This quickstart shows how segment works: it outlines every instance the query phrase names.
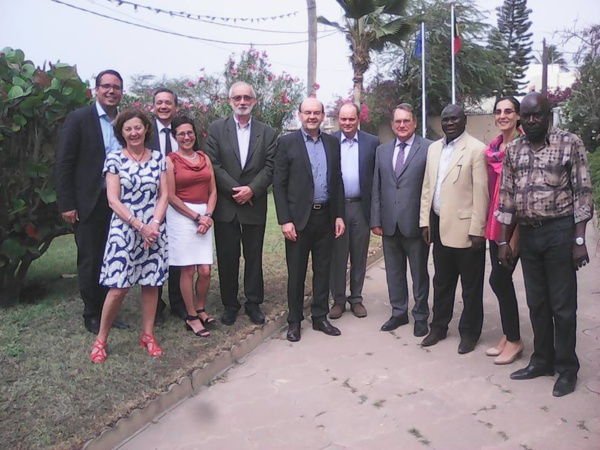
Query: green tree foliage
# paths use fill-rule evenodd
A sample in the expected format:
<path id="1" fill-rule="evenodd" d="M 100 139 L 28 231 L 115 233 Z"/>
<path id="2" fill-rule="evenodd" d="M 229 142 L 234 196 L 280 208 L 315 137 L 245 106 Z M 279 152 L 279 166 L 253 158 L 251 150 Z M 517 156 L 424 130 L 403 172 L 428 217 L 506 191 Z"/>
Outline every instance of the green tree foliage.
<path id="1" fill-rule="evenodd" d="M 494 51 L 479 44 L 490 31 L 491 27 L 483 23 L 483 16 L 479 11 L 473 0 L 458 0 L 456 4 L 456 13 L 461 35 L 461 49 L 455 57 L 457 74 L 456 81 L 458 102 L 473 106 L 483 99 L 492 95 L 490 87 L 498 83 L 498 73 L 495 64 L 496 55 Z M 393 49 L 380 57 L 381 69 L 366 89 L 365 101 L 369 108 L 372 129 L 376 130 L 381 123 L 388 120 L 391 109 L 397 104 L 403 102 L 411 103 L 415 109 L 415 115 L 419 120 L 421 116 L 422 86 L 421 77 L 421 58 L 414 55 L 417 33 L 413 33 L 414 38 Z M 447 4 L 434 0 L 416 0 L 410 10 L 413 15 L 422 17 L 426 24 L 426 63 L 427 109 L 428 115 L 438 115 L 445 106 L 451 103 L 451 92 L 450 13 Z"/>
<path id="2" fill-rule="evenodd" d="M 600 140 L 599 136 L 600 130 L 600 25 L 594 25 L 579 33 L 573 34 L 572 38 L 579 38 L 581 45 L 574 61 L 579 64 L 578 70 L 579 74 L 571 89 L 571 96 L 565 105 L 564 112 L 566 116 L 569 130 L 581 137 L 589 151 L 597 151 L 600 147 Z"/>
<path id="3" fill-rule="evenodd" d="M 48 69 L 36 67 L 31 61 L 26 60 L 23 51 L 4 48 L 0 53 L 0 211 L 0 307 L 17 303 L 26 273 L 31 263 L 45 252 L 54 238 L 70 232 L 70 228 L 61 220 L 56 203 L 57 198 L 52 175 L 59 129 L 68 112 L 88 104 L 92 94 L 79 77 L 75 67 L 60 63 L 50 64 Z"/>
<path id="4" fill-rule="evenodd" d="M 336 0 L 344 11 L 344 22 L 340 24 L 320 16 L 317 20 L 321 23 L 337 29 L 344 34 L 350 46 L 350 61 L 353 71 L 354 95 L 353 100 L 355 104 L 361 104 L 364 84 L 364 74 L 369 68 L 372 61 L 371 56 L 372 52 L 381 52 L 386 48 L 401 45 L 415 29 L 414 22 L 406 16 L 407 6 L 411 3 L 407 0 Z"/>
<path id="5" fill-rule="evenodd" d="M 556 45 L 552 44 L 547 46 L 547 58 L 548 64 L 554 65 L 558 65 L 562 72 L 569 72 L 568 64 L 563 55 Z M 537 64 L 542 64 L 542 56 L 538 57 L 534 57 L 534 59 Z"/>
<path id="6" fill-rule="evenodd" d="M 528 31 L 532 23 L 529 19 L 531 9 L 527 8 L 527 0 L 504 0 L 503 5 L 497 8 L 497 29 L 491 33 L 489 41 L 490 47 L 497 52 L 498 58 L 496 62 L 501 78 L 501 83 L 495 86 L 496 94 L 498 98 L 505 95 L 519 95 L 525 81 L 525 73 L 531 60 L 532 34 Z"/>
<path id="7" fill-rule="evenodd" d="M 280 133 L 285 125 L 294 115 L 303 97 L 304 87 L 298 78 L 284 72 L 278 75 L 270 71 L 267 53 L 251 49 L 242 52 L 238 60 L 234 54 L 230 56 L 221 75 L 205 75 L 204 69 L 200 69 L 200 76 L 194 79 L 188 78 L 168 79 L 156 80 L 152 75 L 140 75 L 133 77 L 129 94 L 125 96 L 122 102 L 122 106 L 132 106 L 152 111 L 152 93 L 159 87 L 164 86 L 176 92 L 180 100 L 180 114 L 185 114 L 194 120 L 202 138 L 206 137 L 206 132 L 211 122 L 217 119 L 226 117 L 232 113 L 228 100 L 228 91 L 230 86 L 237 81 L 245 81 L 253 86 L 257 95 L 258 103 L 253 113 L 256 118 L 270 125 Z"/>

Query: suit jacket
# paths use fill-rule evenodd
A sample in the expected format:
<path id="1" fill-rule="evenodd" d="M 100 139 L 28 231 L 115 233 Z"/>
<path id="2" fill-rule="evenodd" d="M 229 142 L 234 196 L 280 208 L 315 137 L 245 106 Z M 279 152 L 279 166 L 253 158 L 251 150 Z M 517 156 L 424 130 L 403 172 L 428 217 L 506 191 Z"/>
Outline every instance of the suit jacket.
<path id="1" fill-rule="evenodd" d="M 216 221 L 231 222 L 236 216 L 239 223 L 252 224 L 262 224 L 266 223 L 267 203 L 267 189 L 272 182 L 275 150 L 277 136 L 275 130 L 263 123 L 253 118 L 251 122 L 249 149 L 245 166 L 241 169 L 240 153 L 237 137 L 236 124 L 233 117 L 214 121 L 209 127 L 205 151 L 209 156 L 213 164 L 218 194 L 218 198 L 213 217 Z M 234 193 L 233 188 L 239 186 L 249 186 L 254 193 L 252 200 L 253 205 L 248 204 L 240 205 L 231 197 Z"/>
<path id="2" fill-rule="evenodd" d="M 154 119 L 153 122 L 153 129 L 152 134 L 150 139 L 146 144 L 147 148 L 154 150 L 161 151 L 160 144 L 158 128 L 157 126 L 156 119 Z"/>
<path id="3" fill-rule="evenodd" d="M 440 237 L 443 245 L 456 248 L 467 248 L 471 246 L 469 235 L 484 237 L 489 200 L 486 163 L 484 151 L 487 146 L 466 132 L 455 142 L 455 149 L 449 164 L 448 169 L 441 186 Z M 443 143 L 443 139 L 433 143 L 429 148 L 421 198 L 420 227 L 429 227 L 430 216 Z"/>
<path id="4" fill-rule="evenodd" d="M 59 212 L 65 212 L 77 209 L 80 221 L 85 221 L 90 215 L 103 192 L 104 182 L 102 173 L 106 155 L 100 122 L 95 103 L 88 106 L 69 113 L 61 130 L 56 158 L 55 173 Z"/>
<path id="5" fill-rule="evenodd" d="M 359 177 L 361 196 L 361 206 L 368 224 L 370 220 L 371 210 L 371 201 L 374 167 L 375 161 L 376 149 L 380 142 L 377 137 L 365 132 L 359 131 L 357 132 L 359 148 Z M 342 132 L 339 131 L 332 134 L 341 141 L 343 137 Z"/>
<path id="6" fill-rule="evenodd" d="M 306 148 L 302 132 L 299 130 L 279 138 L 277 145 L 273 181 L 274 197 L 279 224 L 293 222 L 296 230 L 300 231 L 305 228 L 312 210 L 314 195 L 314 183 L 310 161 Z M 330 135 L 322 133 L 321 137 L 324 146 L 327 162 L 329 199 L 330 205 L 331 222 L 333 227 L 336 217 L 344 218 L 344 192 L 340 166 L 340 145 L 339 140 Z"/>
<path id="7" fill-rule="evenodd" d="M 396 232 L 396 227 L 406 237 L 420 237 L 419 219 L 422 187 L 429 145 L 433 142 L 416 134 L 400 176 L 396 176 L 393 163 L 393 156 L 396 139 L 381 145 L 377 148 L 373 187 L 373 196 L 371 218 L 371 228 L 382 227 L 385 235 L 390 236 Z"/>

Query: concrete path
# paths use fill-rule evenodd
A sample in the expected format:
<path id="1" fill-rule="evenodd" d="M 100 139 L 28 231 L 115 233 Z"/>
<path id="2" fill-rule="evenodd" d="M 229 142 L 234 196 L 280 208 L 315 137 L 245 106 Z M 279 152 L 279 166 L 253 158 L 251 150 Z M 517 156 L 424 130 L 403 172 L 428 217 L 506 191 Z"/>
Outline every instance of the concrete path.
<path id="1" fill-rule="evenodd" d="M 543 377 L 528 381 L 511 381 L 508 374 L 527 364 L 532 351 L 532 332 L 528 317 L 520 267 L 516 273 L 523 339 L 527 346 L 522 359 L 509 366 L 495 366 L 484 353 L 501 335 L 497 301 L 486 283 L 484 332 L 475 351 L 466 355 L 457 354 L 458 343 L 457 318 L 462 307 L 459 296 L 447 339 L 428 349 L 420 348 L 420 339 L 412 336 L 412 323 L 388 334 L 378 330 L 390 314 L 383 260 L 369 268 L 364 291 L 369 317 L 359 320 L 348 312 L 333 323 L 342 330 L 342 337 L 332 337 L 313 331 L 309 321 L 304 321 L 302 340 L 295 344 L 285 341 L 285 333 L 266 342 L 202 392 L 184 401 L 117 448 L 125 450 L 150 449 L 188 450 L 204 448 L 213 450 L 276 449 L 511 449 L 600 449 L 600 251 L 592 225 L 588 229 L 588 248 L 592 256 L 592 263 L 579 272 L 578 350 L 581 366 L 576 393 L 557 399 L 551 393 L 556 377 Z"/>

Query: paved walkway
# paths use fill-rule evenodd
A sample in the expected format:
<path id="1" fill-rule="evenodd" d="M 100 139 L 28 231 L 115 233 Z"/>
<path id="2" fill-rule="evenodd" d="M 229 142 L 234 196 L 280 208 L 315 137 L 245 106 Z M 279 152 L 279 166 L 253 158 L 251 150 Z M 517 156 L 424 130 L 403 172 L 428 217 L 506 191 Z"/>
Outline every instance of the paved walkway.
<path id="1" fill-rule="evenodd" d="M 369 316 L 359 320 L 349 313 L 333 323 L 342 330 L 342 337 L 330 337 L 312 330 L 309 320 L 304 322 L 302 340 L 294 345 L 286 341 L 285 333 L 267 341 L 212 385 L 195 396 L 184 401 L 119 447 L 124 450 L 144 449 L 187 450 L 205 448 L 213 450 L 276 449 L 535 449 L 600 449 L 600 264 L 600 248 L 591 226 L 588 230 L 588 245 L 593 261 L 579 273 L 578 352 L 581 364 L 577 389 L 573 394 L 557 399 L 551 393 L 556 377 L 544 377 L 528 381 L 511 381 L 508 374 L 527 364 L 532 348 L 532 333 L 525 301 L 520 267 L 516 273 L 523 337 L 526 347 L 523 358 L 511 366 L 495 366 L 483 351 L 496 342 L 501 334 L 498 307 L 492 292 L 486 284 L 484 331 L 475 352 L 458 356 L 457 316 L 462 306 L 458 296 L 455 316 L 447 339 L 428 349 L 419 347 L 420 339 L 412 336 L 412 324 L 388 333 L 380 332 L 379 327 L 390 315 L 383 260 L 369 268 L 364 293 Z"/>

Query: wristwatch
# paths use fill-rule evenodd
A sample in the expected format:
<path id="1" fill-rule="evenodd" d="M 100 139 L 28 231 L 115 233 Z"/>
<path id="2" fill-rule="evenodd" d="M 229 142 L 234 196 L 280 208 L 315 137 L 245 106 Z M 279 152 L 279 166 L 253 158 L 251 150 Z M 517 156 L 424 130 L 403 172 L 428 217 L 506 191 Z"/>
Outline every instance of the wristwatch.
<path id="1" fill-rule="evenodd" d="M 212 214 L 210 213 L 205 213 L 204 216 L 211 218 L 212 218 Z"/>
<path id="2" fill-rule="evenodd" d="M 585 240 L 584 237 L 576 237 L 574 240 L 575 244 L 579 246 L 581 246 L 585 244 Z"/>

